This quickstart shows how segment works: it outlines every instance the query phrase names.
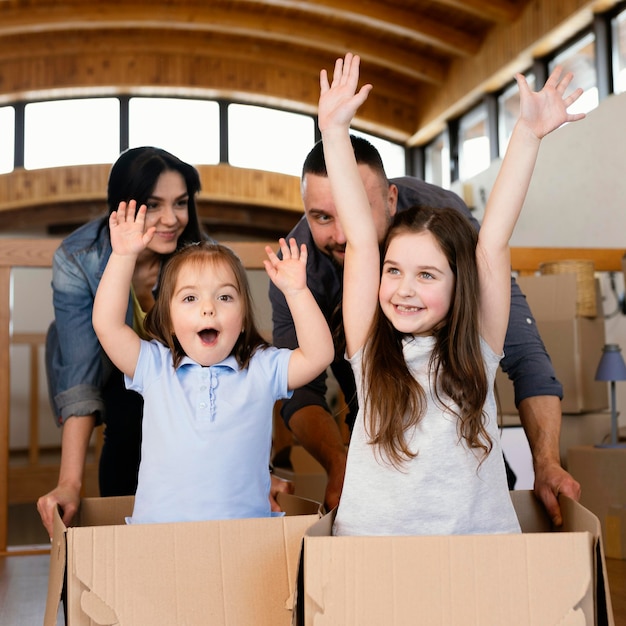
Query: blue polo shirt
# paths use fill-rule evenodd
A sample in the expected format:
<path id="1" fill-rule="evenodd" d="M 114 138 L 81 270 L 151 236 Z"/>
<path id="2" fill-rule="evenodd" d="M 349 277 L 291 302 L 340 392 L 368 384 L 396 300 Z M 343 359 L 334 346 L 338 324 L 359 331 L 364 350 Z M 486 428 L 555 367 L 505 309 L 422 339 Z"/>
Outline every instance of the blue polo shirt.
<path id="1" fill-rule="evenodd" d="M 288 390 L 288 365 L 292 350 L 271 347 L 257 350 L 246 369 L 241 369 L 232 355 L 214 366 L 204 367 L 185 357 L 175 371 L 170 350 L 156 341 L 142 341 L 134 379 L 126 378 L 126 386 L 144 396 L 144 414 L 139 478 L 131 523 L 187 521 L 271 516 L 269 500 L 270 482 L 269 468 L 272 432 L 272 414 L 275 401 L 292 395 Z"/>

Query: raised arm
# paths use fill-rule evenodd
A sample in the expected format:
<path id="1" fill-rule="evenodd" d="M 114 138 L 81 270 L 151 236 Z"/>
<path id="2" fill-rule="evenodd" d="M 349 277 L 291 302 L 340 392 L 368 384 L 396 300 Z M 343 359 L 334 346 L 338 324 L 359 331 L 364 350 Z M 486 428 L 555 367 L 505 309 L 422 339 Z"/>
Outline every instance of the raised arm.
<path id="1" fill-rule="evenodd" d="M 542 90 L 536 93 L 531 91 L 523 75 L 516 75 L 520 91 L 520 116 L 515 126 L 499 172 L 488 200 L 477 246 L 477 258 L 481 288 L 481 333 L 494 352 L 499 354 L 503 348 L 510 308 L 510 258 L 509 241 L 523 205 L 531 179 L 542 138 L 566 122 L 572 122 L 583 118 L 584 114 L 568 114 L 567 109 L 583 93 L 580 88 L 565 98 L 564 94 L 573 77 L 570 72 L 561 78 L 561 68 L 557 67 L 550 76 Z"/>
<path id="2" fill-rule="evenodd" d="M 293 352 L 289 362 L 288 375 L 288 385 L 291 390 L 299 388 L 308 383 L 324 371 L 332 361 L 334 356 L 334 347 L 329 327 L 313 295 L 307 286 L 306 277 L 307 247 L 303 245 L 299 248 L 294 238 L 288 243 L 282 237 L 279 242 L 282 254 L 281 260 L 270 247 L 266 247 L 268 259 L 264 261 L 265 268 L 271 280 L 284 294 L 294 322 L 298 343 L 298 347 Z"/>
<path id="3" fill-rule="evenodd" d="M 346 240 L 346 246 L 344 263 L 343 314 L 347 352 L 349 358 L 362 347 L 365 342 L 377 306 L 380 266 L 378 237 L 367 196 L 361 179 L 349 136 L 350 123 L 357 110 L 365 101 L 373 86 L 365 85 L 357 92 L 360 58 L 349 53 L 342 59 L 337 59 L 331 84 L 325 69 L 320 72 L 320 93 L 318 118 L 323 144 L 326 165 L 334 201 Z"/>
<path id="4" fill-rule="evenodd" d="M 135 218 L 136 203 L 132 200 L 127 204 L 122 202 L 117 210 L 110 215 L 109 224 L 111 236 L 112 252 L 98 287 L 94 303 L 93 318 L 94 329 L 103 348 L 116 367 L 129 377 L 133 376 L 139 355 L 140 339 L 133 329 L 126 324 L 125 320 L 130 288 L 137 257 L 145 248 L 154 234 L 154 226 L 144 233 L 146 206 L 140 207 Z"/>

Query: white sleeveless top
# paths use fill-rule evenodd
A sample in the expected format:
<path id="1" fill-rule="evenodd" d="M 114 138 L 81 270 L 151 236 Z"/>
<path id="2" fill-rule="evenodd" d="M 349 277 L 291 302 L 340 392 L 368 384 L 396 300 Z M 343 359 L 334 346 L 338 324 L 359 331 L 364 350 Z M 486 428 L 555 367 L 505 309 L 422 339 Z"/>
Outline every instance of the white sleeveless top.
<path id="1" fill-rule="evenodd" d="M 481 338 L 481 346 L 490 390 L 485 403 L 486 429 L 493 443 L 491 452 L 480 465 L 482 450 L 469 450 L 457 429 L 457 417 L 443 409 L 434 398 L 430 385 L 428 367 L 435 341 L 434 337 L 413 337 L 404 341 L 404 356 L 410 370 L 426 392 L 427 411 L 408 437 L 409 449 L 419 453 L 398 470 L 370 444 L 363 422 L 362 350 L 351 359 L 358 390 L 359 410 L 350 442 L 344 485 L 333 529 L 334 535 L 430 535 L 508 533 L 520 533 L 520 527 L 510 498 L 500 441 L 493 384 L 500 359 Z"/>

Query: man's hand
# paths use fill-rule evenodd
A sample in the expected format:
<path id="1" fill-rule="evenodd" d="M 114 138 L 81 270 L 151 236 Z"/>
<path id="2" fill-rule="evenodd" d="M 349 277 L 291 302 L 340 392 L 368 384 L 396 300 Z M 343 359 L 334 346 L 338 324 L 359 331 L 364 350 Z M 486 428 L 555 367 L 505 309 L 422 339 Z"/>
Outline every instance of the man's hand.
<path id="1" fill-rule="evenodd" d="M 580 485 L 573 477 L 562 468 L 560 461 L 559 444 L 561 423 L 562 417 L 559 397 L 553 396 L 537 396 L 526 398 L 520 403 L 518 408 L 521 422 L 524 428 L 531 450 L 535 477 L 534 488 L 534 493 L 543 504 L 553 523 L 557 526 L 562 525 L 562 518 L 557 496 L 561 493 L 577 501 L 580 497 Z"/>
<path id="2" fill-rule="evenodd" d="M 567 472 L 558 464 L 553 463 L 535 467 L 535 477 L 534 490 L 535 494 L 543 504 L 547 511 L 553 523 L 557 526 L 562 525 L 562 518 L 560 508 L 558 502 L 558 495 L 563 494 L 577 501 L 579 500 L 581 492 L 580 484 Z"/>

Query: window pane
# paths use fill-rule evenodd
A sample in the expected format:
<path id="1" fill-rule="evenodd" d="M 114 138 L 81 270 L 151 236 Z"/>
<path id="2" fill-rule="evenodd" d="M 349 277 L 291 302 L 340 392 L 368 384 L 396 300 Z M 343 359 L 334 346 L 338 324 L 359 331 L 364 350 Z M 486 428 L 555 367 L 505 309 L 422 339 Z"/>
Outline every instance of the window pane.
<path id="1" fill-rule="evenodd" d="M 502 157 L 506 151 L 514 126 L 519 116 L 520 108 L 519 87 L 516 83 L 505 89 L 498 99 L 498 121 L 499 143 L 499 153 Z M 526 80 L 531 90 L 535 90 L 535 78 L 534 74 L 527 74 Z"/>
<path id="2" fill-rule="evenodd" d="M 185 161 L 194 164 L 219 164 L 219 146 L 220 142 L 219 125 L 219 106 L 218 102 L 173 98 L 131 98 L 129 102 L 129 147 L 149 145 L 165 149 Z"/>
<path id="3" fill-rule="evenodd" d="M 389 178 L 400 177 L 406 175 L 406 153 L 405 148 L 401 145 L 361 131 L 350 129 L 350 131 L 353 135 L 361 137 L 369 141 L 380 153 L 386 173 Z"/>
<path id="4" fill-rule="evenodd" d="M 7 173 L 12 171 L 14 167 L 14 152 L 15 130 L 15 112 L 14 108 L 10 106 L 0 107 L 0 173 Z"/>
<path id="5" fill-rule="evenodd" d="M 616 93 L 622 93 L 626 91 L 626 11 L 622 11 L 612 22 L 613 44 L 613 68 L 614 82 L 613 91 Z"/>
<path id="6" fill-rule="evenodd" d="M 443 133 L 425 148 L 425 181 L 445 188 L 450 188 L 451 181 L 450 170 L 450 162 L 449 139 L 447 132 Z"/>
<path id="7" fill-rule="evenodd" d="M 588 34 L 559 54 L 548 64 L 550 73 L 558 65 L 562 66 L 564 72 L 573 72 L 574 78 L 566 91 L 566 95 L 571 93 L 575 89 L 579 87 L 583 88 L 583 95 L 567 110 L 571 113 L 588 112 L 597 107 L 599 102 L 595 57 L 595 38 L 594 34 Z"/>
<path id="8" fill-rule="evenodd" d="M 119 156 L 119 102 L 117 98 L 100 98 L 32 103 L 25 106 L 25 168 L 30 169 L 68 165 L 96 163 L 112 163 Z"/>
<path id="9" fill-rule="evenodd" d="M 231 104 L 228 108 L 229 161 L 233 166 L 259 169 L 300 176 L 303 162 L 314 142 L 314 122 L 312 117 L 304 115 L 248 105 Z"/>
<path id="10" fill-rule="evenodd" d="M 490 147 L 487 120 L 487 109 L 485 105 L 480 105 L 461 118 L 459 129 L 459 176 L 461 180 L 467 180 L 482 171 L 486 170 L 490 164 Z"/>

